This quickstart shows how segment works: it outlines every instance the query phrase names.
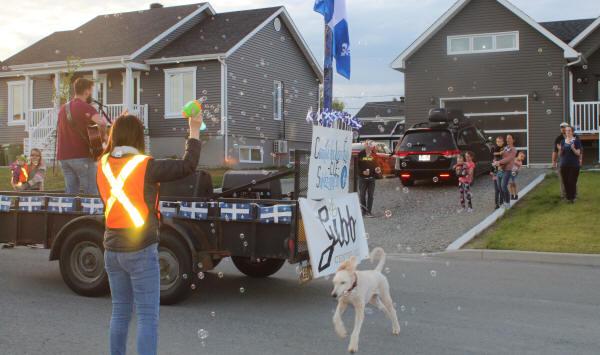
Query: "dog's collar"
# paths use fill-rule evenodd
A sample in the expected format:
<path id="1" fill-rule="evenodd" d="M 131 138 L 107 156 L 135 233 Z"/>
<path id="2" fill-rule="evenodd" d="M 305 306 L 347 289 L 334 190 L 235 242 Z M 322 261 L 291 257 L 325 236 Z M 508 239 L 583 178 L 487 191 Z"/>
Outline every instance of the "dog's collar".
<path id="1" fill-rule="evenodd" d="M 353 291 L 357 286 L 357 281 L 358 277 L 357 277 L 356 273 L 352 274 L 354 275 L 354 281 L 351 287 L 347 292 L 349 293 Z"/>

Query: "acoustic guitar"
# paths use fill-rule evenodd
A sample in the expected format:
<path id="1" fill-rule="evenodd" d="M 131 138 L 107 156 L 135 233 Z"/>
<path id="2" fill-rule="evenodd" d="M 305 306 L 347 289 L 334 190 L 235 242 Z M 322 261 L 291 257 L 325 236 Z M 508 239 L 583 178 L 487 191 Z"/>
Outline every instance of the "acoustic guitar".
<path id="1" fill-rule="evenodd" d="M 98 160 L 101 156 L 104 150 L 104 142 L 102 133 L 99 126 L 96 124 L 88 125 L 86 128 L 86 134 L 80 131 L 75 125 L 72 118 L 70 107 L 71 102 L 67 102 L 65 107 L 66 111 L 67 120 L 70 126 L 78 133 L 88 146 L 90 157 L 95 160 Z M 103 105 L 99 102 L 92 100 L 99 105 L 100 114 L 107 120 L 110 125 L 111 122 L 110 118 L 105 114 L 103 109 Z"/>

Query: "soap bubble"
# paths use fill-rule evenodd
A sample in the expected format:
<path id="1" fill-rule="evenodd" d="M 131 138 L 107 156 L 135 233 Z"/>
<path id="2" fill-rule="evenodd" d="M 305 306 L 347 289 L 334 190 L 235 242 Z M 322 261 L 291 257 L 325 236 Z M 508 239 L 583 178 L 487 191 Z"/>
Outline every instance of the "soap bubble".
<path id="1" fill-rule="evenodd" d="M 182 277 L 183 279 L 187 279 L 188 277 L 188 275 L 187 274 L 183 274 Z"/>
<path id="2" fill-rule="evenodd" d="M 406 167 L 407 165 L 407 163 L 406 162 L 402 162 L 401 165 L 402 167 Z"/>
<path id="3" fill-rule="evenodd" d="M 406 311 L 406 307 L 403 305 L 401 305 L 400 308 L 401 312 L 405 312 Z"/>
<path id="4" fill-rule="evenodd" d="M 412 143 L 408 142 L 410 143 L 407 143 L 407 147 L 410 148 L 412 147 Z"/>
<path id="5" fill-rule="evenodd" d="M 218 272 L 218 278 L 223 278 L 224 276 L 223 272 Z"/>
<path id="6" fill-rule="evenodd" d="M 392 216 L 392 211 L 390 210 L 386 210 L 384 213 L 386 218 L 391 218 Z"/>
<path id="7" fill-rule="evenodd" d="M 247 247 L 248 246 L 248 242 L 246 241 L 244 241 L 243 244 L 244 247 Z"/>
<path id="8" fill-rule="evenodd" d="M 588 65 L 585 65 L 585 64 L 581 67 L 585 70 L 587 70 L 588 69 Z"/>
<path id="9" fill-rule="evenodd" d="M 392 270 L 388 267 L 386 267 L 384 271 L 385 271 L 386 274 L 389 274 L 391 271 Z"/>
<path id="10" fill-rule="evenodd" d="M 461 306 L 457 306 L 457 311 L 461 311 L 462 307 L 461 309 Z"/>
<path id="11" fill-rule="evenodd" d="M 440 180 L 439 179 L 438 177 L 433 177 L 433 179 L 432 179 L 434 183 L 436 183 Z"/>
<path id="12" fill-rule="evenodd" d="M 543 51 L 543 48 L 539 47 L 541 48 L 538 48 L 538 53 L 540 53 L 540 55 Z"/>
<path id="13" fill-rule="evenodd" d="M 204 279 L 205 275 L 204 276 L 204 272 L 199 272 L 197 275 L 200 280 Z"/>
<path id="14" fill-rule="evenodd" d="M 210 314 L 210 316 L 214 319 L 216 316 L 216 312 L 215 311 L 211 311 Z"/>
<path id="15" fill-rule="evenodd" d="M 245 237 L 244 233 L 241 233 L 240 235 L 240 239 L 242 239 L 242 241 Z"/>
<path id="16" fill-rule="evenodd" d="M 449 88 L 448 86 L 448 92 L 450 92 L 450 93 L 454 91 L 454 89 L 451 85 Z"/>
<path id="17" fill-rule="evenodd" d="M 409 188 L 408 187 L 404 187 L 403 190 L 403 191 L 405 194 L 409 193 Z"/>
<path id="18" fill-rule="evenodd" d="M 191 284 L 190 287 L 193 291 L 194 290 L 196 289 L 196 285 L 195 284 Z"/>
<path id="19" fill-rule="evenodd" d="M 203 268 L 203 264 L 204 263 L 200 262 L 197 264 L 199 269 L 202 269 Z"/>
<path id="20" fill-rule="evenodd" d="M 432 277 L 436 277 L 437 276 L 437 272 L 435 270 L 431 270 L 430 273 Z"/>
<path id="21" fill-rule="evenodd" d="M 60 55 L 60 50 L 57 49 L 53 52 L 58 55 L 59 53 Z"/>
<path id="22" fill-rule="evenodd" d="M 241 294 L 245 293 L 245 288 L 244 287 L 240 287 L 239 291 L 240 291 Z"/>
<path id="23" fill-rule="evenodd" d="M 208 338 L 209 334 L 205 329 L 199 329 L 197 333 L 199 338 L 202 340 L 204 340 Z"/>
<path id="24" fill-rule="evenodd" d="M 547 109 L 546 112 L 547 115 L 551 115 L 552 114 L 552 110 L 551 109 Z"/>
<path id="25" fill-rule="evenodd" d="M 378 125 L 378 129 L 382 134 L 385 130 L 385 127 L 381 126 L 383 125 Z"/>
<path id="26" fill-rule="evenodd" d="M 552 77 L 553 75 L 554 74 L 550 71 L 547 73 L 548 77 Z"/>

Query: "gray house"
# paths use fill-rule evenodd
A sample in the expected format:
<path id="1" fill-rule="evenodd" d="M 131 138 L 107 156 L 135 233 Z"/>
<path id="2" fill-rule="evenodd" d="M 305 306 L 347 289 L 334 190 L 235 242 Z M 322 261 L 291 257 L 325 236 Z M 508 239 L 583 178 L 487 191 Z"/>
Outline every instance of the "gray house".
<path id="1" fill-rule="evenodd" d="M 388 147 L 393 150 L 398 140 L 404 132 L 405 125 L 404 96 L 398 100 L 379 102 L 367 102 L 354 117 L 358 119 L 362 122 L 362 126 L 358 132 L 356 139 L 359 142 L 370 140 L 380 143 L 384 143 Z"/>
<path id="2" fill-rule="evenodd" d="M 506 0 L 459 0 L 432 25 L 392 63 L 392 68 L 405 73 L 407 127 L 426 119 L 429 108 L 436 107 L 461 109 L 492 136 L 510 133 L 514 134 L 518 148 L 527 151 L 530 165 L 548 165 L 551 160 L 551 149 L 561 121 L 571 122 L 588 146 L 595 147 L 586 151 L 597 153 L 600 104 L 600 18 L 538 23 Z"/>
<path id="3" fill-rule="evenodd" d="M 94 96 L 104 103 L 110 117 L 114 118 L 126 109 L 142 118 L 148 130 L 148 141 L 152 154 L 158 158 L 181 154 L 188 126 L 181 114 L 181 107 L 189 100 L 197 98 L 204 100 L 207 130 L 203 135 L 203 151 L 201 161 L 202 166 L 231 166 L 245 168 L 288 163 L 290 150 L 310 148 L 311 128 L 304 120 L 308 107 L 318 107 L 318 88 L 322 78 L 321 69 L 284 7 L 277 7 L 217 14 L 208 3 L 169 7 L 153 4 L 146 10 L 99 16 L 73 30 L 57 32 L 50 35 L 4 61 L 0 73 L 0 144 L 23 144 L 26 152 L 33 147 L 42 148 L 47 159 L 53 156 L 57 110 L 60 104 L 58 94 L 67 74 L 74 71 L 73 79 L 82 76 L 95 80 Z"/>

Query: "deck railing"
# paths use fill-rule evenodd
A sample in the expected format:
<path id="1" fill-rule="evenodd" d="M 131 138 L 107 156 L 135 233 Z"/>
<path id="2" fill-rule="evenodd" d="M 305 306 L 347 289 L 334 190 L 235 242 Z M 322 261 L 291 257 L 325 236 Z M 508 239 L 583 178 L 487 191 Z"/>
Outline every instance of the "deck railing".
<path id="1" fill-rule="evenodd" d="M 139 117 L 143 122 L 145 127 L 148 128 L 148 104 L 140 105 L 135 105 L 134 103 L 133 108 L 129 113 L 133 114 Z M 104 106 L 107 114 L 111 119 L 115 119 L 125 111 L 125 105 L 121 104 L 109 104 Z"/>
<path id="2" fill-rule="evenodd" d="M 600 108 L 600 101 L 590 101 L 588 102 L 573 102 L 571 108 L 571 124 L 574 128 L 576 133 L 581 134 L 599 134 Z"/>

